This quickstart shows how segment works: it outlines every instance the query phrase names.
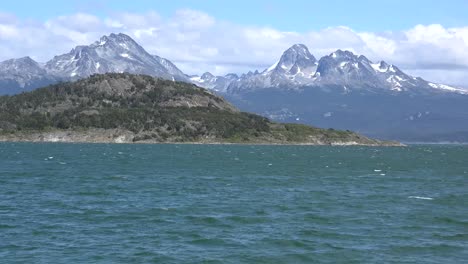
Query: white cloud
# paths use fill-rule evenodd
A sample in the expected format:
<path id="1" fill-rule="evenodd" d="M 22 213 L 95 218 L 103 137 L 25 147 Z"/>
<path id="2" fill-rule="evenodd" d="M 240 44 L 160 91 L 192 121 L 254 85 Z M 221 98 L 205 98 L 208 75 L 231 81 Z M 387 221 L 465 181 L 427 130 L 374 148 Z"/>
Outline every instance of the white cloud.
<path id="1" fill-rule="evenodd" d="M 425 79 L 433 81 L 437 80 L 437 82 L 447 84 L 451 84 L 455 86 L 463 88 L 468 89 L 468 83 L 466 77 L 466 73 L 468 72 L 468 68 L 463 69 L 451 69 L 447 70 L 439 69 L 431 70 L 433 69 L 423 69 L 425 70 L 417 69 L 410 69 L 406 71 L 409 74 L 416 76 L 426 76 Z"/>
<path id="2" fill-rule="evenodd" d="M 180 27 L 186 29 L 193 29 L 198 30 L 212 27 L 215 23 L 215 19 L 207 14 L 199 11 L 188 9 L 177 10 L 174 18 L 172 20 L 170 24 L 176 27 Z"/>
<path id="3" fill-rule="evenodd" d="M 162 24 L 161 17 L 157 13 L 153 11 L 149 11 L 149 12 L 141 14 L 131 13 L 126 12 L 117 14 L 112 17 L 107 17 L 109 18 L 104 19 L 106 26 L 113 28 L 117 28 L 131 30 L 135 30 L 148 28 L 154 25 Z"/>
<path id="4" fill-rule="evenodd" d="M 19 37 L 20 35 L 20 33 L 14 25 L 0 25 L 0 38 L 3 40 L 14 39 Z"/>
<path id="5" fill-rule="evenodd" d="M 102 21 L 98 17 L 91 15 L 82 13 L 78 13 L 70 16 L 60 16 L 56 18 L 50 20 L 45 23 L 45 27 L 55 33 L 60 35 L 60 32 L 57 33 L 53 31 L 57 28 L 62 28 L 65 30 L 69 30 L 85 34 L 91 31 L 102 28 Z"/>
<path id="6" fill-rule="evenodd" d="M 395 53 L 397 48 L 397 44 L 396 41 L 371 33 L 363 32 L 364 33 L 359 33 L 358 35 L 362 40 L 365 45 L 365 49 L 366 49 L 373 54 L 379 55 L 384 57 L 391 58 Z"/>
<path id="7" fill-rule="evenodd" d="M 218 20 L 208 14 L 196 10 L 184 9 L 178 11 L 171 17 L 162 17 L 154 11 L 143 13 L 116 13 L 104 18 L 85 13 L 80 13 L 55 17 L 45 21 L 22 20 L 10 14 L 0 13 L 0 60 L 29 55 L 35 59 L 43 62 L 49 60 L 55 55 L 67 52 L 75 46 L 90 44 L 104 35 L 121 32 L 129 35 L 142 45 L 148 52 L 168 58 L 189 74 L 211 71 L 216 74 L 262 70 L 276 61 L 284 50 L 296 43 L 306 44 L 314 55 L 318 58 L 337 49 L 346 49 L 366 56 L 370 59 L 376 61 L 383 59 L 426 79 L 448 83 L 468 85 L 468 76 L 462 73 L 468 69 L 468 27 L 448 28 L 438 24 L 428 25 L 418 25 L 404 31 L 384 32 L 360 32 L 344 26 L 326 28 L 318 31 L 300 32 L 286 32 L 270 27 L 246 26 Z"/>
<path id="8" fill-rule="evenodd" d="M 17 20 L 15 16 L 7 13 L 4 13 L 0 12 L 0 24 L 4 24 L 2 25 L 9 24 L 13 24 L 17 22 Z"/>

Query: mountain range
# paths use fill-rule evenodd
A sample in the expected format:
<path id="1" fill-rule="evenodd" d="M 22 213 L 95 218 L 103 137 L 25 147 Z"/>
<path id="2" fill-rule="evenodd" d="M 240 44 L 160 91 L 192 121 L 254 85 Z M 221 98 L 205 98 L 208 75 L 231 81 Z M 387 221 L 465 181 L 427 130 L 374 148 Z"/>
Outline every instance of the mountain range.
<path id="1" fill-rule="evenodd" d="M 124 34 L 111 34 L 108 36 L 104 36 L 99 40 L 87 46 L 78 46 L 74 48 L 68 53 L 56 56 L 44 64 L 43 66 L 28 57 L 18 59 L 8 60 L 0 63 L 0 94 L 13 94 L 18 92 L 31 90 L 45 85 L 62 81 L 76 80 L 87 77 L 94 74 L 102 74 L 111 72 L 120 73 L 124 72 L 154 76 L 166 79 L 189 82 L 189 78 L 171 62 L 164 58 L 150 54 L 142 47 L 130 37 Z"/>
<path id="2" fill-rule="evenodd" d="M 362 55 L 358 56 L 349 51 L 338 50 L 317 60 L 304 44 L 295 44 L 284 52 L 280 59 L 270 67 L 262 72 L 250 72 L 239 77 L 232 74 L 224 76 L 214 76 L 207 72 L 200 77 L 196 76 L 191 77 L 192 82 L 204 87 L 228 93 L 239 93 L 266 88 L 297 89 L 308 86 L 320 87 L 333 86 L 340 86 L 346 94 L 350 88 L 394 92 L 410 92 L 415 93 L 444 91 L 468 94 L 467 90 L 426 81 L 421 78 L 408 75 L 394 65 L 390 65 L 383 61 L 374 63 Z"/>
<path id="3" fill-rule="evenodd" d="M 295 44 L 285 51 L 276 63 L 261 72 L 257 71 L 239 75 L 230 73 L 224 76 L 215 76 L 208 72 L 200 76 L 187 76 L 169 60 L 149 53 L 130 37 L 124 34 L 110 34 L 87 46 L 77 46 L 68 53 L 56 56 L 43 65 L 27 57 L 0 62 L 0 94 L 14 94 L 59 82 L 78 80 L 92 75 L 113 72 L 120 73 L 124 72 L 147 75 L 175 81 L 190 82 L 202 87 L 210 89 L 223 96 L 242 110 L 254 112 L 278 121 L 287 122 L 296 122 L 341 129 L 352 129 L 370 136 L 387 139 L 414 141 L 468 141 L 468 90 L 435 83 L 405 73 L 396 66 L 382 61 L 374 63 L 362 55 L 356 55 L 349 51 L 338 50 L 318 59 L 302 44 Z"/>

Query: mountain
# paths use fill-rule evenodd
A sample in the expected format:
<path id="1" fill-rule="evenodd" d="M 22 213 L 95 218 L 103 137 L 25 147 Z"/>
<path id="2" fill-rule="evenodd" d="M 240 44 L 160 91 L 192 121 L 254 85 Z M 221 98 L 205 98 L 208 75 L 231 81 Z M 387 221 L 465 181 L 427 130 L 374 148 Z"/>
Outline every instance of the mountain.
<path id="1" fill-rule="evenodd" d="M 28 91 L 36 88 L 40 86 L 46 86 L 46 85 L 58 82 L 60 78 L 47 74 L 46 70 L 41 67 L 38 63 L 29 57 L 25 57 L 17 59 L 12 59 L 0 62 L 0 94 L 12 94 L 21 91 Z"/>
<path id="2" fill-rule="evenodd" d="M 157 55 L 153 55 L 153 58 L 166 69 L 169 74 L 173 76 L 177 80 L 184 81 L 188 81 L 186 74 L 181 71 L 176 65 L 169 60 L 158 56 Z"/>
<path id="3" fill-rule="evenodd" d="M 207 72 L 199 76 L 191 76 L 190 79 L 191 82 L 199 86 L 219 92 L 226 92 L 226 91 L 228 87 L 233 81 L 238 80 L 239 77 L 235 74 L 228 74 L 224 76 L 215 76 L 212 74 L 208 72 Z"/>
<path id="4" fill-rule="evenodd" d="M 200 82 L 196 84 L 215 90 L 242 110 L 254 112 L 280 122 L 296 122 L 339 129 L 351 129 L 369 136 L 387 139 L 411 141 L 459 141 L 468 142 L 468 91 L 446 85 L 433 83 L 405 73 L 396 66 L 382 61 L 374 63 L 362 55 L 358 56 L 349 51 L 338 50 L 317 60 L 303 44 L 296 44 L 286 50 L 275 64 L 261 72 L 250 72 L 235 79 L 231 79 L 220 88 L 216 82 Z M 211 75 L 210 79 L 220 78 Z"/>
<path id="5" fill-rule="evenodd" d="M 12 94 L 37 88 L 48 84 L 84 78 L 94 74 L 100 74 L 112 72 L 118 73 L 123 72 L 138 74 L 144 74 L 171 80 L 183 81 L 190 82 L 189 78 L 171 62 L 164 58 L 150 54 L 130 37 L 124 34 L 111 34 L 108 36 L 103 36 L 98 41 L 86 46 L 78 46 L 74 48 L 68 53 L 56 56 L 42 66 L 28 57 L 18 59 L 8 60 L 0 63 L 0 94 Z"/>
<path id="6" fill-rule="evenodd" d="M 306 46 L 302 44 L 296 44 L 286 50 L 278 61 L 270 67 L 261 73 L 256 72 L 243 75 L 240 79 L 233 82 L 227 88 L 229 93 L 235 93 L 253 89 L 274 87 L 293 88 L 311 82 L 311 77 L 317 69 L 317 59 L 311 54 Z"/>
<path id="7" fill-rule="evenodd" d="M 239 111 L 222 98 L 192 84 L 159 79 L 144 75 L 111 73 L 103 75 L 95 75 L 75 82 L 58 84 L 13 96 L 0 96 L 0 141 L 49 141 L 82 142 L 187 142 L 214 143 L 220 142 L 239 143 L 268 143 L 283 144 L 386 145 L 399 146 L 397 142 L 384 142 L 373 140 L 349 131 L 326 130 L 303 125 L 274 123 L 263 117 Z"/>
<path id="8" fill-rule="evenodd" d="M 447 86 L 448 85 L 435 84 L 416 77 L 411 76 L 400 70 L 397 66 L 388 64 L 384 61 L 374 63 L 362 55 L 358 56 L 349 51 L 338 50 L 331 54 L 323 57 L 319 60 L 317 69 L 315 73 L 312 77 L 313 81 L 310 85 L 326 86 L 327 85 L 338 85 L 349 88 L 374 90 L 382 89 L 388 92 L 430 93 L 442 91 L 448 91 L 468 94 L 465 90 Z"/>
<path id="9" fill-rule="evenodd" d="M 350 89 L 394 93 L 400 92 L 418 94 L 425 93 L 452 92 L 463 94 L 468 94 L 467 90 L 429 82 L 420 78 L 411 76 L 400 70 L 397 66 L 388 64 L 384 61 L 374 63 L 362 55 L 358 56 L 349 51 L 338 50 L 317 60 L 304 44 L 295 44 L 284 52 L 280 59 L 270 67 L 262 72 L 251 72 L 242 75 L 236 79 L 228 79 L 221 83 L 204 80 L 199 83 L 197 79 L 191 78 L 197 84 L 207 88 L 226 92 L 230 94 L 240 94 L 254 90 L 272 88 L 287 90 L 297 90 L 306 87 L 320 87 L 325 88 L 333 86 L 338 87 L 344 92 L 349 92 Z M 212 76 L 211 79 L 224 78 L 219 76 Z"/>
<path id="10" fill-rule="evenodd" d="M 56 56 L 51 60 L 46 63 L 45 68 L 48 72 L 63 77 L 80 78 L 87 77 L 93 74 L 99 73 L 118 72 L 125 72 L 137 74 L 144 74 L 169 79 L 173 79 L 183 81 L 187 81 L 186 76 L 179 71 L 173 64 L 162 58 L 152 55 L 147 52 L 131 38 L 124 34 L 111 34 L 108 36 L 104 36 L 98 41 L 88 46 L 78 46 L 66 54 Z"/>

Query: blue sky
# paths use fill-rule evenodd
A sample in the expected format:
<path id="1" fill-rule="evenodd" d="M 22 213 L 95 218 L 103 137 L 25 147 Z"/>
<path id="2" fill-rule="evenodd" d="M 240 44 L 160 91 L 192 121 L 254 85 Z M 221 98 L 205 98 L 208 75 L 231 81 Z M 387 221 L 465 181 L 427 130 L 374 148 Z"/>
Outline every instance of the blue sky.
<path id="1" fill-rule="evenodd" d="M 468 0 L 447 0 L 443 1 L 421 0 L 357 0 L 353 1 L 323 0 L 318 1 L 306 0 L 249 0 L 224 1 L 220 0 L 95 0 L 46 0 L 40 1 L 13 0 L 3 2 L 0 6 L 0 60 L 28 56 L 40 62 L 46 62 L 54 56 L 68 52 L 77 45 L 87 45 L 110 33 L 124 33 L 132 37 L 149 52 L 169 59 L 188 74 L 200 74 L 208 70 L 214 74 L 241 73 L 268 68 L 279 58 L 284 50 L 296 43 L 304 43 L 317 58 L 339 49 L 347 50 L 364 55 L 374 61 L 384 60 L 401 68 L 409 73 L 432 81 L 454 85 L 468 87 Z"/>
<path id="2" fill-rule="evenodd" d="M 315 1 L 307 0 L 286 1 L 246 0 L 227 1 L 213 0 L 176 0 L 172 1 L 160 0 L 130 0 L 98 0 L 94 1 L 86 0 L 47 0 L 37 1 L 15 0 L 13 1 L 3 1 L 0 10 L 8 13 L 12 13 L 22 18 L 31 18 L 43 20 L 60 15 L 71 14 L 77 12 L 84 12 L 93 14 L 103 17 L 116 12 L 144 12 L 152 9 L 164 16 L 171 16 L 177 9 L 188 8 L 203 11 L 218 19 L 230 21 L 238 24 L 264 26 L 269 26 L 286 31 L 305 31 L 343 25 L 357 30 L 368 31 L 382 31 L 406 29 L 418 24 L 440 24 L 446 27 L 456 27 L 468 24 L 468 0 L 437 1 L 433 0 L 393 0 L 389 1 L 379 0 L 356 0 L 352 1 L 338 0 Z"/>

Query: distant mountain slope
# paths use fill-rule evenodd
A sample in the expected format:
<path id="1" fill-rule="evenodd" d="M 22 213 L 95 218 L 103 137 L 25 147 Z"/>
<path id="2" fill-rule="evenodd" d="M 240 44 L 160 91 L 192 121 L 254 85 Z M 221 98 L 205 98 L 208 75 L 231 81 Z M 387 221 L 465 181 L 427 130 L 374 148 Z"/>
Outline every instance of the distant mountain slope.
<path id="1" fill-rule="evenodd" d="M 0 94 L 13 94 L 22 91 L 29 91 L 41 86 L 45 86 L 57 82 L 61 79 L 49 74 L 36 62 L 29 57 L 24 57 L 17 59 L 12 59 L 0 62 Z"/>
<path id="2" fill-rule="evenodd" d="M 8 60 L 0 63 L 0 94 L 13 94 L 34 89 L 43 86 L 61 81 L 75 80 L 87 77 L 94 74 L 98 74 L 114 72 L 119 73 L 125 72 L 137 74 L 144 74 L 171 80 L 183 81 L 190 82 L 189 78 L 171 62 L 164 58 L 150 54 L 130 37 L 124 34 L 111 34 L 108 36 L 104 36 L 99 40 L 87 46 L 78 46 L 74 48 L 68 53 L 56 56 L 42 66 L 28 57 L 17 59 Z"/>
<path id="3" fill-rule="evenodd" d="M 158 56 L 157 55 L 153 55 L 153 59 L 154 57 L 167 71 L 170 74 L 177 80 L 180 81 L 184 81 L 189 82 L 188 77 L 173 63 L 169 60 Z"/>
<path id="4" fill-rule="evenodd" d="M 190 78 L 191 82 L 201 87 L 202 87 L 220 92 L 226 92 L 226 91 L 228 87 L 233 81 L 238 80 L 239 77 L 235 74 L 228 74 L 225 76 L 215 76 L 212 74 L 208 72 L 207 72 L 199 76 L 191 76 Z"/>
<path id="5" fill-rule="evenodd" d="M 211 143 L 222 142 L 245 143 L 332 144 L 354 145 L 358 144 L 371 145 L 399 145 L 395 143 L 384 143 L 364 137 L 349 131 L 326 130 L 300 125 L 274 123 L 263 117 L 252 114 L 240 112 L 226 101 L 195 85 L 158 79 L 149 76 L 125 74 L 94 75 L 76 82 L 59 84 L 18 95 L 0 97 L 0 140 L 39 141 L 128 142 L 200 142 Z"/>

